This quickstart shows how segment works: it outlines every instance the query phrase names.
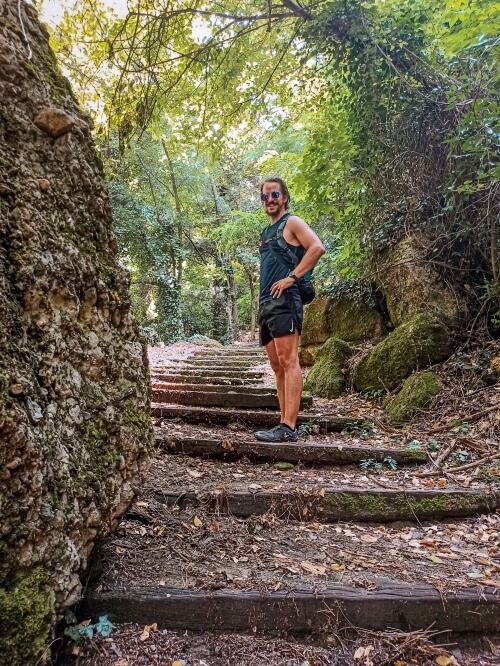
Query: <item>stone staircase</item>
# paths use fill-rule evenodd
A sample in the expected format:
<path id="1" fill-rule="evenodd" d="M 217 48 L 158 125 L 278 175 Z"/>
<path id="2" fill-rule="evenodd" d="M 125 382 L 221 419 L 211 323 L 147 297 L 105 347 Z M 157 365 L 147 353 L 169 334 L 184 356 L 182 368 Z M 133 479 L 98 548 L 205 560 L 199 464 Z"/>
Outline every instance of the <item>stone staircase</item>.
<path id="1" fill-rule="evenodd" d="M 412 473 L 428 459 L 423 449 L 362 444 L 339 432 L 360 424 L 360 420 L 330 415 L 313 408 L 312 399 L 305 395 L 299 420 L 307 437 L 296 444 L 267 444 L 254 440 L 250 426 L 267 427 L 278 422 L 276 390 L 271 388 L 262 350 L 236 346 L 222 349 L 202 349 L 186 359 L 153 367 L 153 406 L 157 448 L 146 484 L 115 535 L 101 549 L 101 575 L 93 579 L 79 608 L 81 618 L 107 614 L 116 623 L 135 622 L 165 629 L 299 635 L 338 632 L 347 628 L 412 631 L 429 628 L 459 632 L 493 633 L 499 629 L 498 547 L 488 541 L 487 529 L 496 523 L 497 498 L 487 485 L 475 481 L 468 487 L 415 487 Z M 360 469 L 359 462 L 391 459 L 394 470 L 382 478 Z"/>

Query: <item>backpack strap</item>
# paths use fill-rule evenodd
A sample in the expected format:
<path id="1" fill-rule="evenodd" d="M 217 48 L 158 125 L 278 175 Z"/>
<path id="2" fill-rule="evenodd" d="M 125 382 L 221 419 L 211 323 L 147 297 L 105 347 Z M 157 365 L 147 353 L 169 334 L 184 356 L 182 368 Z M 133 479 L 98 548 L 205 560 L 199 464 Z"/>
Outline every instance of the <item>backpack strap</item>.
<path id="1" fill-rule="evenodd" d="M 278 226 L 276 234 L 274 238 L 281 249 L 283 249 L 292 263 L 292 266 L 295 268 L 299 262 L 298 258 L 295 254 L 289 247 L 284 237 L 284 228 L 291 214 L 288 213 L 283 216 L 282 220 Z"/>

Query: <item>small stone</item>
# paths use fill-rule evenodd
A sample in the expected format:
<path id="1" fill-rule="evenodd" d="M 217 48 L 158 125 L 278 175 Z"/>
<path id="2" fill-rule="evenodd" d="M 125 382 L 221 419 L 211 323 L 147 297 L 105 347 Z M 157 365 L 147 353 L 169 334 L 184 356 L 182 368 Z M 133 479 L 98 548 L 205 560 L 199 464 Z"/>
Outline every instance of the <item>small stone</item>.
<path id="1" fill-rule="evenodd" d="M 9 388 L 9 393 L 14 396 L 23 394 L 24 392 L 24 387 L 23 385 L 19 383 L 14 383 L 16 384 L 12 384 Z"/>
<path id="2" fill-rule="evenodd" d="M 33 123 L 39 128 L 54 138 L 57 138 L 71 131 L 75 124 L 75 118 L 69 115 L 66 111 L 52 107 L 48 107 L 41 110 L 35 117 Z"/>
<path id="3" fill-rule="evenodd" d="M 39 178 L 38 181 L 39 188 L 43 191 L 47 191 L 50 189 L 51 185 L 50 181 L 47 179 L 43 178 Z"/>
<path id="4" fill-rule="evenodd" d="M 35 401 L 28 397 L 27 400 L 27 404 L 29 415 L 33 423 L 37 423 L 43 419 L 43 412 L 40 406 Z"/>

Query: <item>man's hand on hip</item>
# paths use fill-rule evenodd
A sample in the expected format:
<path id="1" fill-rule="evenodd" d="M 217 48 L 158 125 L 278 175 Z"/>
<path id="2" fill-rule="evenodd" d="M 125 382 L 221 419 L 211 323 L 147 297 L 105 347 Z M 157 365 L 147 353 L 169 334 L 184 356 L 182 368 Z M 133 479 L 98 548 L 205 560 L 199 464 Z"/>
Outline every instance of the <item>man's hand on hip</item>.
<path id="1" fill-rule="evenodd" d="M 270 291 L 272 298 L 279 298 L 285 290 L 292 286 L 296 281 L 291 277 L 286 277 L 276 282 L 271 286 Z"/>

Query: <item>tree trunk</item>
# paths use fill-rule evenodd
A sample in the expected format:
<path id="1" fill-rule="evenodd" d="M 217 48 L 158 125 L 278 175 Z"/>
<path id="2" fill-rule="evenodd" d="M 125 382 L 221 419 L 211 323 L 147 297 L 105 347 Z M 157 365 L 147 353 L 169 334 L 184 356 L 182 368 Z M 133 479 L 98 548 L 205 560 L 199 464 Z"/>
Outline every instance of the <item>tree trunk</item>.
<path id="1" fill-rule="evenodd" d="M 166 156 L 169 167 L 169 173 L 174 199 L 176 215 L 175 216 L 175 223 L 179 245 L 182 249 L 183 233 L 182 223 L 183 211 L 178 190 L 173 164 L 164 139 L 162 139 L 162 144 L 165 156 Z M 182 282 L 183 272 L 182 257 L 179 257 L 177 265 L 176 277 L 180 291 L 182 288 Z"/>
<path id="2" fill-rule="evenodd" d="M 228 255 L 217 256 L 217 262 L 224 272 L 226 277 L 227 287 L 225 291 L 227 300 L 226 302 L 227 318 L 228 318 L 227 333 L 228 341 L 234 342 L 239 336 L 239 329 L 237 309 L 236 287 L 234 277 L 234 271 L 232 267 Z M 212 179 L 212 189 L 214 200 L 214 204 L 216 219 L 219 225 L 223 223 L 223 216 L 219 204 L 219 196 L 215 182 Z"/>

